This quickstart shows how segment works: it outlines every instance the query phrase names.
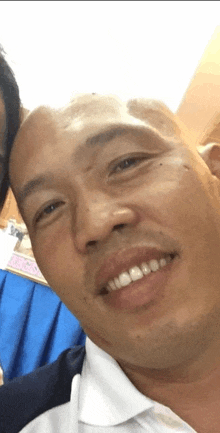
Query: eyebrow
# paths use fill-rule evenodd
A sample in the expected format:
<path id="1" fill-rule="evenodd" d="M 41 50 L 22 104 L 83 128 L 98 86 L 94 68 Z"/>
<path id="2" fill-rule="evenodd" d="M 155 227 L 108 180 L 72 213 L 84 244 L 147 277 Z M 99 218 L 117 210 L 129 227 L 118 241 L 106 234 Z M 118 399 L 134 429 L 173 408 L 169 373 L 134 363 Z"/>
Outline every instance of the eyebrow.
<path id="1" fill-rule="evenodd" d="M 113 140 L 117 137 L 120 136 L 124 136 L 130 134 L 131 132 L 136 133 L 141 131 L 135 128 L 137 128 L 138 127 L 129 126 L 123 127 L 125 126 L 119 126 L 117 127 L 112 127 L 108 130 L 91 137 L 86 140 L 85 145 L 89 147 L 98 145 L 101 146 Z"/>

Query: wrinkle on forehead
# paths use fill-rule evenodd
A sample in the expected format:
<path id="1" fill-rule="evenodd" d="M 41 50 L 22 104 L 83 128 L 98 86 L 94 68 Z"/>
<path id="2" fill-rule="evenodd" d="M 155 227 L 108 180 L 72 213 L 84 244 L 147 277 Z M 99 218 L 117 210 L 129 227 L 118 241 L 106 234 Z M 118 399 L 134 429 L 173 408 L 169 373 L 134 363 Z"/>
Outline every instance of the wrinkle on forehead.
<path id="1" fill-rule="evenodd" d="M 65 107 L 61 109 L 60 113 L 64 120 L 65 124 L 65 128 L 73 128 L 78 129 L 83 122 L 88 122 L 91 116 L 99 118 L 101 116 L 100 121 L 102 121 L 106 115 L 106 120 L 112 119 L 120 113 L 121 113 L 121 119 L 135 124 L 135 119 L 141 122 L 154 128 L 164 135 L 170 137 L 179 137 L 182 135 L 188 137 L 185 125 L 182 125 L 176 115 L 171 112 L 165 104 L 159 101 L 143 98 L 132 99 L 125 102 L 114 96 L 108 96 L 93 94 L 85 94 L 75 98 Z"/>
<path id="2" fill-rule="evenodd" d="M 40 106 L 31 112 L 22 124 L 18 132 L 14 143 L 13 148 L 14 149 L 21 143 L 25 143 L 26 147 L 25 151 L 27 155 L 32 151 L 30 144 L 35 143 L 54 142 L 57 138 L 57 116 L 55 111 L 49 107 L 44 106 Z"/>
<path id="3" fill-rule="evenodd" d="M 181 133 L 180 127 L 178 125 L 178 121 L 176 116 L 161 102 L 153 100 L 143 99 L 132 99 L 134 100 L 129 100 L 127 105 L 129 112 L 131 115 L 148 123 L 164 135 L 169 136 L 175 136 L 179 137 Z"/>
<path id="4" fill-rule="evenodd" d="M 147 122 L 164 136 L 176 138 L 190 147 L 192 151 L 196 151 L 195 142 L 195 137 L 193 131 L 188 129 L 188 128 L 179 118 L 176 114 L 172 113 L 166 105 L 160 101 L 153 100 L 141 98 L 128 101 L 128 108 L 131 115 L 145 122 Z"/>
<path id="5" fill-rule="evenodd" d="M 72 122 L 77 120 L 78 118 L 82 119 L 87 120 L 92 116 L 100 116 L 100 110 L 102 116 L 106 115 L 107 116 L 113 117 L 118 114 L 119 108 L 123 109 L 123 103 L 118 98 L 113 96 L 109 96 L 85 94 L 86 95 L 81 95 L 75 98 L 65 107 L 60 110 L 60 114 L 66 119 L 66 127 L 71 126 Z"/>
<path id="6" fill-rule="evenodd" d="M 40 107 L 33 111 L 24 122 L 18 134 L 25 142 L 29 141 L 36 143 L 40 140 L 41 143 L 51 141 L 55 142 L 60 139 L 64 139 L 65 132 L 74 139 L 74 134 L 83 131 L 89 136 L 95 135 L 107 127 L 113 124 L 140 126 L 148 126 L 167 138 L 171 137 L 178 141 L 182 138 L 185 142 L 190 140 L 185 130 L 181 127 L 177 117 L 161 102 L 147 99 L 135 99 L 125 102 L 114 96 L 107 96 L 94 94 L 84 94 L 75 98 L 66 106 L 59 109 L 54 109 L 47 107 Z"/>

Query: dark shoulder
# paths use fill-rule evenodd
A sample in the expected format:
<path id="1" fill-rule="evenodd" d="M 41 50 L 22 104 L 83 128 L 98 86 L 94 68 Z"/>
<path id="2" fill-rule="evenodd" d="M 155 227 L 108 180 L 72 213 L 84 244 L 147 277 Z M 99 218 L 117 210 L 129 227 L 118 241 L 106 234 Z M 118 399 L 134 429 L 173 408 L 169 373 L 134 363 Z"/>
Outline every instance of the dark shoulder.
<path id="1" fill-rule="evenodd" d="M 55 362 L 37 369 L 33 372 L 27 375 L 19 377 L 0 387 L 0 433 L 17 433 L 28 423 L 38 416 L 54 407 L 65 403 L 70 400 L 72 378 L 77 374 L 81 374 L 83 362 L 85 354 L 85 346 L 76 346 L 76 348 L 64 350 Z"/>

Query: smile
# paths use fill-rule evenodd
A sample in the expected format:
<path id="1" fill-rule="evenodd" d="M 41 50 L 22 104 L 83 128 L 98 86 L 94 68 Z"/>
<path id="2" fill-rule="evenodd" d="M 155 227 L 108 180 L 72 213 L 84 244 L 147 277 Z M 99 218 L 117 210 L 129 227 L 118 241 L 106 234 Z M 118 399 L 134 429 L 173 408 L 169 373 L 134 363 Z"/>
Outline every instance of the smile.
<path id="1" fill-rule="evenodd" d="M 163 257 L 159 260 L 153 259 L 148 262 L 144 262 L 139 266 L 135 266 L 131 267 L 128 271 L 121 273 L 113 279 L 109 280 L 105 288 L 108 293 L 122 289 L 124 287 L 128 286 L 132 283 L 143 278 L 151 273 L 155 273 L 166 266 L 168 264 L 174 259 L 174 254 L 168 254 Z"/>

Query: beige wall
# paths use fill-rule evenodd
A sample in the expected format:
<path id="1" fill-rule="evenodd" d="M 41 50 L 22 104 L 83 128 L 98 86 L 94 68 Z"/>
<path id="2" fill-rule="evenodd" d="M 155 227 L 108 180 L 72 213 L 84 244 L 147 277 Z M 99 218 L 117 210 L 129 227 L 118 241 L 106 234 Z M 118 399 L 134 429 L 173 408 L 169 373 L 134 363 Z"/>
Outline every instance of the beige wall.
<path id="1" fill-rule="evenodd" d="M 191 82 L 176 113 L 180 119 L 188 128 L 194 139 L 195 144 L 204 144 L 208 141 L 211 141 L 209 137 L 220 137 L 219 135 L 220 129 L 218 125 L 220 122 L 220 28 L 218 25 L 208 45 L 205 50 L 202 58 Z M 213 136 L 214 129 L 215 131 Z"/>

